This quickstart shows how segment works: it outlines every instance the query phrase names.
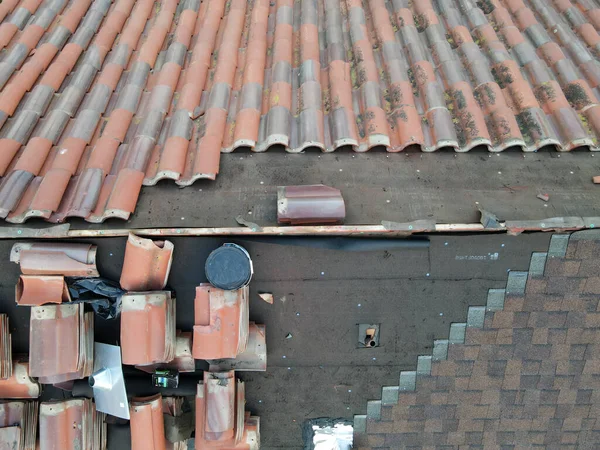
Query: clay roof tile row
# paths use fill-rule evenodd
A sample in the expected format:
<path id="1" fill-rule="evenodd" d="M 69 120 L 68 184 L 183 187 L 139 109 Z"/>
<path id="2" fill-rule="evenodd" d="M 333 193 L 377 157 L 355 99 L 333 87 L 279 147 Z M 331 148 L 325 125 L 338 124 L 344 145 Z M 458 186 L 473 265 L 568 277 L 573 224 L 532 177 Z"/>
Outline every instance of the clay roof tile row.
<path id="1" fill-rule="evenodd" d="M 349 146 L 361 152 L 383 145 L 390 153 L 414 146 L 428 152 L 443 149 L 465 152 L 480 146 L 496 152 L 511 148 L 533 151 L 552 144 L 561 152 L 583 147 L 597 150 L 600 131 L 600 6 L 590 0 L 424 0 L 420 1 L 396 0 L 276 0 L 166 0 L 156 7 L 153 1 L 110 0 L 27 0 L 4 2 L 0 8 L 0 147 L 0 217 L 19 223 L 38 216 L 57 223 L 73 216 L 99 223 L 110 217 L 125 219 L 133 212 L 141 187 L 168 178 L 185 187 L 200 178 L 216 179 L 222 154 L 244 146 L 260 152 L 280 144 L 292 153 L 315 147 L 327 152 Z"/>

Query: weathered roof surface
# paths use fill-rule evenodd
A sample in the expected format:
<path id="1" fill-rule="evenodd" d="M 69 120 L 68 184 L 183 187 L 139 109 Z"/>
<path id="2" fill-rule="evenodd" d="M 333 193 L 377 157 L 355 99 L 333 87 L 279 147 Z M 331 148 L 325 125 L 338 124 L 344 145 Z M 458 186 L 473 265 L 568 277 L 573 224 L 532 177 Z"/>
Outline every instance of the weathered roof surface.
<path id="1" fill-rule="evenodd" d="M 213 179 L 218 175 L 221 154 L 244 146 L 260 152 L 281 144 L 292 153 L 315 147 L 326 152 L 349 146 L 360 152 L 383 146 L 392 153 L 412 146 L 428 152 L 444 148 L 464 152 L 480 146 L 496 152 L 511 148 L 533 151 L 551 145 L 562 151 L 583 148 L 597 149 L 600 130 L 599 86 L 600 6 L 585 0 L 488 0 L 482 3 L 471 0 L 382 0 L 364 1 L 168 0 L 155 7 L 154 1 L 108 0 L 3 2 L 0 29 L 0 144 L 3 150 L 0 159 L 0 216 L 17 223 L 34 216 L 57 222 L 73 216 L 99 223 L 110 217 L 125 219 L 134 211 L 141 187 L 166 178 L 186 187 L 201 178 Z"/>
<path id="2" fill-rule="evenodd" d="M 466 323 L 452 323 L 448 338 L 434 341 L 432 354 L 419 356 L 415 368 L 400 373 L 397 386 L 384 386 L 381 399 L 368 402 L 366 416 L 355 417 L 355 447 L 359 449 L 451 446 L 455 448 L 466 446 L 496 448 L 515 445 L 545 448 L 596 448 L 600 439 L 600 361 L 598 295 L 600 291 L 600 233 L 592 230 L 566 235 L 553 235 L 548 252 L 532 254 L 529 272 L 509 272 L 506 289 L 490 289 L 486 306 L 468 308 Z"/>

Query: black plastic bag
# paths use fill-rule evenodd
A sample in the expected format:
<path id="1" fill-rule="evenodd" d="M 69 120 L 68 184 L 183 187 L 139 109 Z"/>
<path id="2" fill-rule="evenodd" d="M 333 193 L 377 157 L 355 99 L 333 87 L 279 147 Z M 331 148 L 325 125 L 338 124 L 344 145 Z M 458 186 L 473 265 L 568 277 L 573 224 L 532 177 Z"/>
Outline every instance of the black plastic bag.
<path id="1" fill-rule="evenodd" d="M 67 279 L 67 283 L 72 302 L 82 302 L 90 305 L 98 316 L 104 319 L 113 319 L 117 318 L 121 310 L 121 298 L 125 291 L 120 288 L 119 284 L 110 280 L 102 278 L 73 278 Z"/>

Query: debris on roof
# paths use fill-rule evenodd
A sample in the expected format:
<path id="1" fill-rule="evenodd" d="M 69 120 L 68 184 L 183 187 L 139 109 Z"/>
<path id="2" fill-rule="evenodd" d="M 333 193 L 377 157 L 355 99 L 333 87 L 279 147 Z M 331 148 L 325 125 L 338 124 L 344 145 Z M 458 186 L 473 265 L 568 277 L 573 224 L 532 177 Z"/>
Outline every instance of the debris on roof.
<path id="1" fill-rule="evenodd" d="M 38 422 L 38 401 L 0 401 L 0 443 L 10 450 L 36 450 L 36 446 Z"/>
<path id="2" fill-rule="evenodd" d="M 538 196 L 536 197 L 545 202 L 548 202 L 550 198 L 549 194 L 541 193 L 537 195 Z"/>
<path id="3" fill-rule="evenodd" d="M 160 393 L 150 397 L 132 399 L 130 404 L 131 450 L 166 450 L 166 443 L 163 416 L 163 402 Z"/>
<path id="4" fill-rule="evenodd" d="M 260 436 L 259 431 L 260 419 L 244 411 L 245 405 L 245 390 L 244 383 L 240 380 L 236 380 L 234 371 L 226 372 L 204 372 L 204 380 L 198 383 L 196 399 L 196 424 L 195 441 L 196 449 L 211 448 L 257 450 L 260 446 Z"/>
<path id="5" fill-rule="evenodd" d="M 64 277 L 60 275 L 53 276 L 37 275 L 21 275 L 17 284 L 15 296 L 16 303 L 22 306 L 37 306 L 50 303 L 58 304 L 71 301 L 69 290 L 66 284 Z"/>
<path id="6" fill-rule="evenodd" d="M 123 364 L 138 365 L 146 365 L 169 362 L 174 358 L 176 349 L 175 306 L 175 300 L 169 291 L 156 291 L 152 292 L 130 292 L 122 296 L 121 327 L 121 344 Z"/>
<path id="7" fill-rule="evenodd" d="M 596 184 L 600 184 L 600 176 L 594 176 L 593 179 L 593 183 Z"/>
<path id="8" fill-rule="evenodd" d="M 273 304 L 274 300 L 273 295 L 272 293 L 268 293 L 264 292 L 258 294 L 261 299 L 266 302 L 270 304 Z"/>
<path id="9" fill-rule="evenodd" d="M 162 290 L 166 285 L 170 270 L 172 261 L 174 248 L 173 243 L 167 240 L 163 241 L 154 241 L 140 237 L 130 232 L 127 242 L 124 261 L 120 281 L 121 287 L 126 290 L 139 292 L 143 291 Z"/>
<path id="10" fill-rule="evenodd" d="M 91 374 L 93 367 L 94 325 L 94 312 L 84 312 L 84 304 L 61 304 L 52 305 L 35 306 L 31 308 L 30 329 L 29 372 L 31 377 L 38 377 L 41 384 L 53 384 L 87 377 Z"/>
<path id="11" fill-rule="evenodd" d="M 12 375 L 8 378 L 0 380 L 0 398 L 5 399 L 31 399 L 38 398 L 41 392 L 39 384 L 29 376 L 29 363 L 25 361 L 15 360 L 12 364 Z"/>
<path id="12" fill-rule="evenodd" d="M 39 450 L 71 450 L 88 449 L 97 450 L 106 448 L 107 428 L 105 421 L 105 414 L 96 411 L 95 405 L 91 399 L 83 398 L 73 398 L 68 400 L 47 402 L 42 402 L 40 406 L 39 424 L 40 432 Z"/>
<path id="13" fill-rule="evenodd" d="M 99 277 L 96 265 L 96 256 L 97 246 L 89 244 L 69 243 L 55 243 L 38 242 L 34 243 L 16 243 L 12 248 L 9 261 L 19 264 L 23 275 L 60 275 L 74 277 Z"/>
<path id="14" fill-rule="evenodd" d="M 312 185 L 308 186 L 278 186 L 277 213 L 278 223 L 288 223 L 293 225 L 304 224 L 335 223 L 342 223 L 345 217 L 345 204 L 341 193 L 338 189 L 323 185 Z"/>
<path id="15" fill-rule="evenodd" d="M 0 381 L 9 379 L 13 374 L 12 340 L 9 327 L 9 317 L 5 314 L 0 314 Z M 0 398 L 4 398 L 1 395 Z"/>

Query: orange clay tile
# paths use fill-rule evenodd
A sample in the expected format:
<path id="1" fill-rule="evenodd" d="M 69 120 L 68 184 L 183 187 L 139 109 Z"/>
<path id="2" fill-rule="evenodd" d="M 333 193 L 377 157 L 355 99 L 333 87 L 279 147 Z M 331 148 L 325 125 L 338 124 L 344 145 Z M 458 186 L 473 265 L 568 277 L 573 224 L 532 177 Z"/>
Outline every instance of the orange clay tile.
<path id="1" fill-rule="evenodd" d="M 37 306 L 49 303 L 53 303 L 58 304 L 70 301 L 70 297 L 68 289 L 63 276 L 21 275 L 17 283 L 15 296 L 17 305 Z"/>
<path id="2" fill-rule="evenodd" d="M 105 448 L 107 426 L 104 420 L 105 414 L 96 411 L 95 405 L 92 399 L 82 398 L 72 398 L 67 400 L 59 401 L 42 402 L 40 406 L 39 423 L 40 432 L 39 450 L 73 450 Z"/>
<path id="3" fill-rule="evenodd" d="M 0 380 L 0 398 L 11 399 L 19 399 L 38 398 L 40 394 L 40 387 L 37 382 L 30 378 L 29 373 L 29 363 L 17 360 L 13 362 L 13 372 L 11 378 Z"/>
<path id="4" fill-rule="evenodd" d="M 141 292 L 125 294 L 122 298 L 121 327 L 121 343 L 123 364 L 140 365 L 147 365 L 159 363 L 166 363 L 172 360 L 175 355 L 176 338 L 175 321 L 175 303 L 169 291 L 156 291 L 154 292 Z"/>
<path id="5" fill-rule="evenodd" d="M 95 277 L 99 276 L 95 263 L 96 255 L 96 246 L 88 244 L 80 244 L 40 243 L 18 243 L 13 246 L 11 251 L 10 260 L 20 265 L 21 272 L 26 275 L 57 275 L 87 277 Z"/>
<path id="6" fill-rule="evenodd" d="M 195 447 L 198 450 L 209 448 L 236 450 L 258 450 L 260 446 L 260 421 L 258 417 L 252 416 L 244 411 L 245 401 L 245 390 L 243 381 L 236 380 L 234 370 L 225 372 L 204 372 L 204 379 L 198 385 L 197 389 L 195 414 L 196 418 Z"/>
<path id="7" fill-rule="evenodd" d="M 22 401 L 14 400 L 12 401 L 5 401 L 0 403 L 0 430 L 5 430 L 17 429 L 18 433 L 2 433 L 0 439 L 0 443 L 8 445 L 6 449 L 38 450 L 37 442 L 38 416 L 39 405 L 37 401 L 32 401 L 28 400 Z M 13 439 L 12 445 L 16 441 L 20 442 L 19 446 L 10 445 L 6 443 L 5 438 Z"/>
<path id="8" fill-rule="evenodd" d="M 164 428 L 163 413 L 163 404 L 161 394 L 156 394 L 155 396 L 143 398 L 134 398 L 130 403 L 131 450 L 165 450 L 165 445 L 166 441 Z"/>
<path id="9" fill-rule="evenodd" d="M 166 285 L 172 262 L 174 245 L 169 241 L 154 241 L 140 237 L 130 233 L 128 239 L 125 252 L 125 256 L 120 281 L 122 288 L 131 291 L 146 291 L 159 290 L 163 289 Z"/>
<path id="10" fill-rule="evenodd" d="M 202 284 L 196 288 L 196 296 L 194 305 L 195 313 L 195 319 L 193 343 L 193 355 L 195 359 L 210 360 L 228 358 L 234 358 L 245 350 L 248 342 L 248 288 L 245 287 L 235 291 L 225 291 L 214 287 L 208 284 Z"/>
<path id="11" fill-rule="evenodd" d="M 44 2 L 37 0 L 0 2 L 0 46 L 5 53 L 0 65 L 0 218 L 19 224 L 34 216 L 58 223 L 74 215 L 96 224 L 110 218 L 128 219 L 134 211 L 142 185 L 153 185 L 163 178 L 187 187 L 199 179 L 215 180 L 219 173 L 221 155 L 244 147 L 261 153 L 277 145 L 295 154 L 311 148 L 329 152 L 345 147 L 364 152 L 381 146 L 391 153 L 411 148 L 429 152 L 445 149 L 463 153 L 479 147 L 496 153 L 510 148 L 533 152 L 550 145 L 561 152 L 582 148 L 597 150 L 600 131 L 600 8 L 585 0 L 423 0 L 417 1 L 363 0 L 255 0 L 163 1 L 158 9 L 152 0 L 103 2 L 95 0 Z"/>

